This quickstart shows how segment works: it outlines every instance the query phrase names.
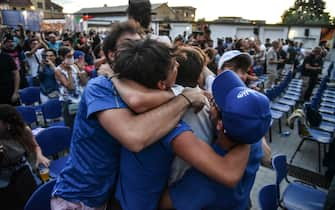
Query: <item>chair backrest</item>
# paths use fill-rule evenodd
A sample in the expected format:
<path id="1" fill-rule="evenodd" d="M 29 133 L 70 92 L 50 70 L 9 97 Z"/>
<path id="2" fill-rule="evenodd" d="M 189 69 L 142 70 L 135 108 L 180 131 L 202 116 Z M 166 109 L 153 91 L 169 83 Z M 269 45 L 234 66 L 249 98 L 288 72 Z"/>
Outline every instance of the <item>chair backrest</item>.
<path id="1" fill-rule="evenodd" d="M 261 188 L 258 198 L 259 200 L 259 205 L 261 210 L 277 210 L 278 206 L 277 193 L 277 186 L 273 184 L 271 185 L 267 185 Z"/>
<path id="2" fill-rule="evenodd" d="M 37 102 L 38 103 L 40 103 L 40 88 L 38 87 L 29 87 L 19 90 L 19 92 L 21 103 L 25 104 L 26 105 L 32 105 Z"/>
<path id="3" fill-rule="evenodd" d="M 61 126 L 55 126 L 44 129 L 36 135 L 36 139 L 42 151 L 45 156 L 53 155 L 70 147 L 71 137 L 72 133 L 70 128 L 69 127 Z"/>
<path id="4" fill-rule="evenodd" d="M 280 184 L 285 177 L 286 180 L 287 174 L 287 168 L 286 159 L 286 155 L 280 154 L 273 156 L 272 159 L 272 165 L 276 173 L 276 181 L 277 199 L 279 203 L 280 197 Z"/>
<path id="5" fill-rule="evenodd" d="M 37 123 L 37 120 L 36 111 L 34 107 L 24 106 L 19 106 L 17 107 L 16 108 L 16 109 L 19 113 L 23 119 L 25 123 L 28 123 L 26 124 L 31 125 L 33 123 Z"/>
<path id="6" fill-rule="evenodd" d="M 45 103 L 41 105 L 42 112 L 45 119 L 51 119 L 60 118 L 62 115 L 62 107 L 61 102 L 57 99 L 53 99 L 49 100 Z"/>
<path id="7" fill-rule="evenodd" d="M 56 179 L 53 180 L 48 182 L 40 186 L 30 197 L 28 201 L 25 206 L 24 210 L 49 210 L 51 209 L 50 205 L 51 195 L 52 190 L 56 182 Z"/>
<path id="8" fill-rule="evenodd" d="M 272 158 L 272 165 L 275 170 L 276 174 L 276 183 L 278 186 L 287 175 L 287 170 L 286 155 L 280 154 L 276 155 Z"/>

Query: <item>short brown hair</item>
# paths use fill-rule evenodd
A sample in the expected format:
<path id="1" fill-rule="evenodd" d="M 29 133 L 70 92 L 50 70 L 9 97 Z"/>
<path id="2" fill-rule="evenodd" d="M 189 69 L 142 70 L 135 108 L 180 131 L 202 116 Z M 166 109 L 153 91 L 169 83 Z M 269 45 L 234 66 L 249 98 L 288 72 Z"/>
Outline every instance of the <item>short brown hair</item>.
<path id="1" fill-rule="evenodd" d="M 223 69 L 228 67 L 229 68 L 233 71 L 238 71 L 236 70 L 240 69 L 245 72 L 248 72 L 249 68 L 252 64 L 252 60 L 250 56 L 246 54 L 241 54 L 224 63 L 221 68 L 223 71 Z"/>
<path id="2" fill-rule="evenodd" d="M 204 63 L 201 53 L 200 53 L 192 47 L 181 47 L 176 50 L 176 59 L 179 64 L 179 67 L 176 82 L 178 84 L 187 87 L 196 87 L 198 80 L 203 69 Z"/>

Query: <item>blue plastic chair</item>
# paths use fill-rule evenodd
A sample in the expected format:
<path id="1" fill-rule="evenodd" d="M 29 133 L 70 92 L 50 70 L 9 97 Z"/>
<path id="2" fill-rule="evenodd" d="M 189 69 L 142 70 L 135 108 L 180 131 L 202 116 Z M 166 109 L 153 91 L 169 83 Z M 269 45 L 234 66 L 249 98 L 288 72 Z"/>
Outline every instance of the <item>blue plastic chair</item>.
<path id="1" fill-rule="evenodd" d="M 29 105 L 34 105 L 36 103 L 40 104 L 40 88 L 38 87 L 29 87 L 19 90 L 20 99 L 22 104 Z"/>
<path id="2" fill-rule="evenodd" d="M 36 135 L 36 139 L 38 143 L 41 148 L 42 152 L 45 156 L 57 155 L 60 152 L 70 147 L 71 138 L 72 132 L 70 128 L 69 127 L 61 126 L 53 126 L 55 127 L 51 127 L 47 128 L 40 132 Z M 55 177 L 57 177 L 60 172 L 64 167 L 67 160 L 68 156 L 64 156 L 64 157 L 54 160 L 51 161 L 49 169 L 50 169 L 50 176 Z"/>
<path id="3" fill-rule="evenodd" d="M 44 119 L 48 126 L 65 126 L 64 121 L 59 120 L 62 116 L 62 107 L 61 102 L 57 99 L 52 99 L 50 100 L 49 100 L 45 103 L 41 105 L 41 109 L 44 117 Z"/>
<path id="4" fill-rule="evenodd" d="M 272 165 L 275 170 L 276 174 L 276 180 L 277 196 L 278 204 L 283 207 L 290 210 L 322 210 L 326 199 L 326 193 L 319 190 L 298 180 L 294 182 L 289 182 L 287 178 L 287 174 L 286 155 L 279 154 L 272 158 Z M 280 198 L 280 184 L 284 178 L 288 183 L 288 185 Z"/>
<path id="5" fill-rule="evenodd" d="M 53 188 L 56 182 L 55 178 L 54 180 L 48 182 L 40 186 L 30 197 L 28 201 L 25 206 L 24 210 L 49 210 L 51 209 L 50 205 L 51 195 Z"/>
<path id="6" fill-rule="evenodd" d="M 18 112 L 21 116 L 26 124 L 28 124 L 31 128 L 33 123 L 34 123 L 38 124 L 37 120 L 36 111 L 34 107 L 26 106 L 18 106 L 16 107 L 15 107 Z"/>
<path id="7" fill-rule="evenodd" d="M 326 152 L 326 147 L 325 145 L 330 144 L 332 141 L 332 134 L 328 132 L 312 128 L 306 127 L 310 135 L 308 136 L 304 136 L 302 131 L 301 129 L 303 126 L 303 121 L 302 123 L 300 119 L 297 120 L 298 128 L 298 133 L 301 138 L 301 140 L 297 148 L 293 154 L 290 160 L 291 165 L 298 151 L 300 151 L 301 148 L 303 144 L 306 140 L 317 143 L 318 145 L 318 169 L 320 173 L 321 171 L 321 144 L 324 145 L 324 151 Z"/>
<path id="8" fill-rule="evenodd" d="M 267 185 L 263 187 L 262 188 L 259 193 L 258 199 L 260 208 L 262 210 L 277 210 L 278 206 L 277 195 L 277 190 L 276 185 L 272 184 L 273 185 Z"/>

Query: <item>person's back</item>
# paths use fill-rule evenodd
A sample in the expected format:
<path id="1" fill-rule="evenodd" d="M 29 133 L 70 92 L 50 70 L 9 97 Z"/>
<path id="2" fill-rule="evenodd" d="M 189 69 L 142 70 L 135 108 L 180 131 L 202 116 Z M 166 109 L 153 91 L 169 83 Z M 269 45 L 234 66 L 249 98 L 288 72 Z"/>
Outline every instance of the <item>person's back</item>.
<path id="1" fill-rule="evenodd" d="M 228 210 L 244 210 L 248 208 L 250 193 L 255 180 L 257 171 L 258 171 L 263 154 L 262 149 L 262 142 L 260 141 L 250 146 L 251 147 L 248 164 L 241 180 L 234 188 L 231 188 L 214 181 L 197 170 L 193 168 L 186 172 L 182 180 L 171 186 L 170 191 L 170 195 L 173 201 L 178 201 L 172 204 L 178 210 L 186 209 L 191 210 L 204 209 L 209 210 L 213 209 Z M 212 146 L 216 152 L 222 156 L 228 153 L 229 151 L 224 150 L 216 143 Z"/>
<path id="2" fill-rule="evenodd" d="M 105 77 L 101 76 L 93 79 L 89 82 L 80 102 L 73 130 L 69 159 L 64 169 L 57 180 L 52 195 L 55 197 L 60 197 L 68 201 L 75 202 L 82 202 L 86 205 L 95 207 L 102 206 L 110 195 L 110 191 L 114 184 L 119 166 L 119 155 L 120 145 L 102 126 L 94 114 L 99 111 L 109 108 L 125 108 L 127 107 L 114 89 L 112 82 Z M 105 100 L 98 100 L 103 98 Z"/>
<path id="3" fill-rule="evenodd" d="M 191 129 L 184 123 L 182 122 L 177 125 L 175 129 L 157 143 L 147 148 L 139 153 L 134 153 L 122 147 L 121 153 L 120 172 L 116 193 L 116 197 L 119 201 L 123 210 L 153 210 L 157 208 L 159 199 L 163 191 L 170 173 L 170 166 L 174 157 L 174 153 L 171 144 L 175 137 L 186 131 Z"/>
<path id="4" fill-rule="evenodd" d="M 287 64 L 292 64 L 294 65 L 296 61 L 297 53 L 296 49 L 294 47 L 293 43 L 289 43 L 291 44 L 289 45 L 287 51 L 288 55 Z"/>

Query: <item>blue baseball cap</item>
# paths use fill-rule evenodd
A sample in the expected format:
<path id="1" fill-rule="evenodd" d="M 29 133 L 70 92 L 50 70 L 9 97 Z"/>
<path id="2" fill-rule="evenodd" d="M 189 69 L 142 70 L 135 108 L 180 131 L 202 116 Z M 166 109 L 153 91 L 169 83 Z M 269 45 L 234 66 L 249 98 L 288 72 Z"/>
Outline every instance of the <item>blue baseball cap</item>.
<path id="1" fill-rule="evenodd" d="M 82 51 L 76 50 L 74 52 L 74 59 L 79 59 L 80 57 L 84 57 L 85 55 L 86 54 Z"/>
<path id="2" fill-rule="evenodd" d="M 246 87 L 242 80 L 233 71 L 227 70 L 217 76 L 213 83 L 212 92 L 216 103 L 220 109 L 223 123 L 226 134 L 235 141 L 245 144 L 252 144 L 258 142 L 266 133 L 270 127 L 271 119 L 270 104 L 268 98 L 263 94 Z"/>

